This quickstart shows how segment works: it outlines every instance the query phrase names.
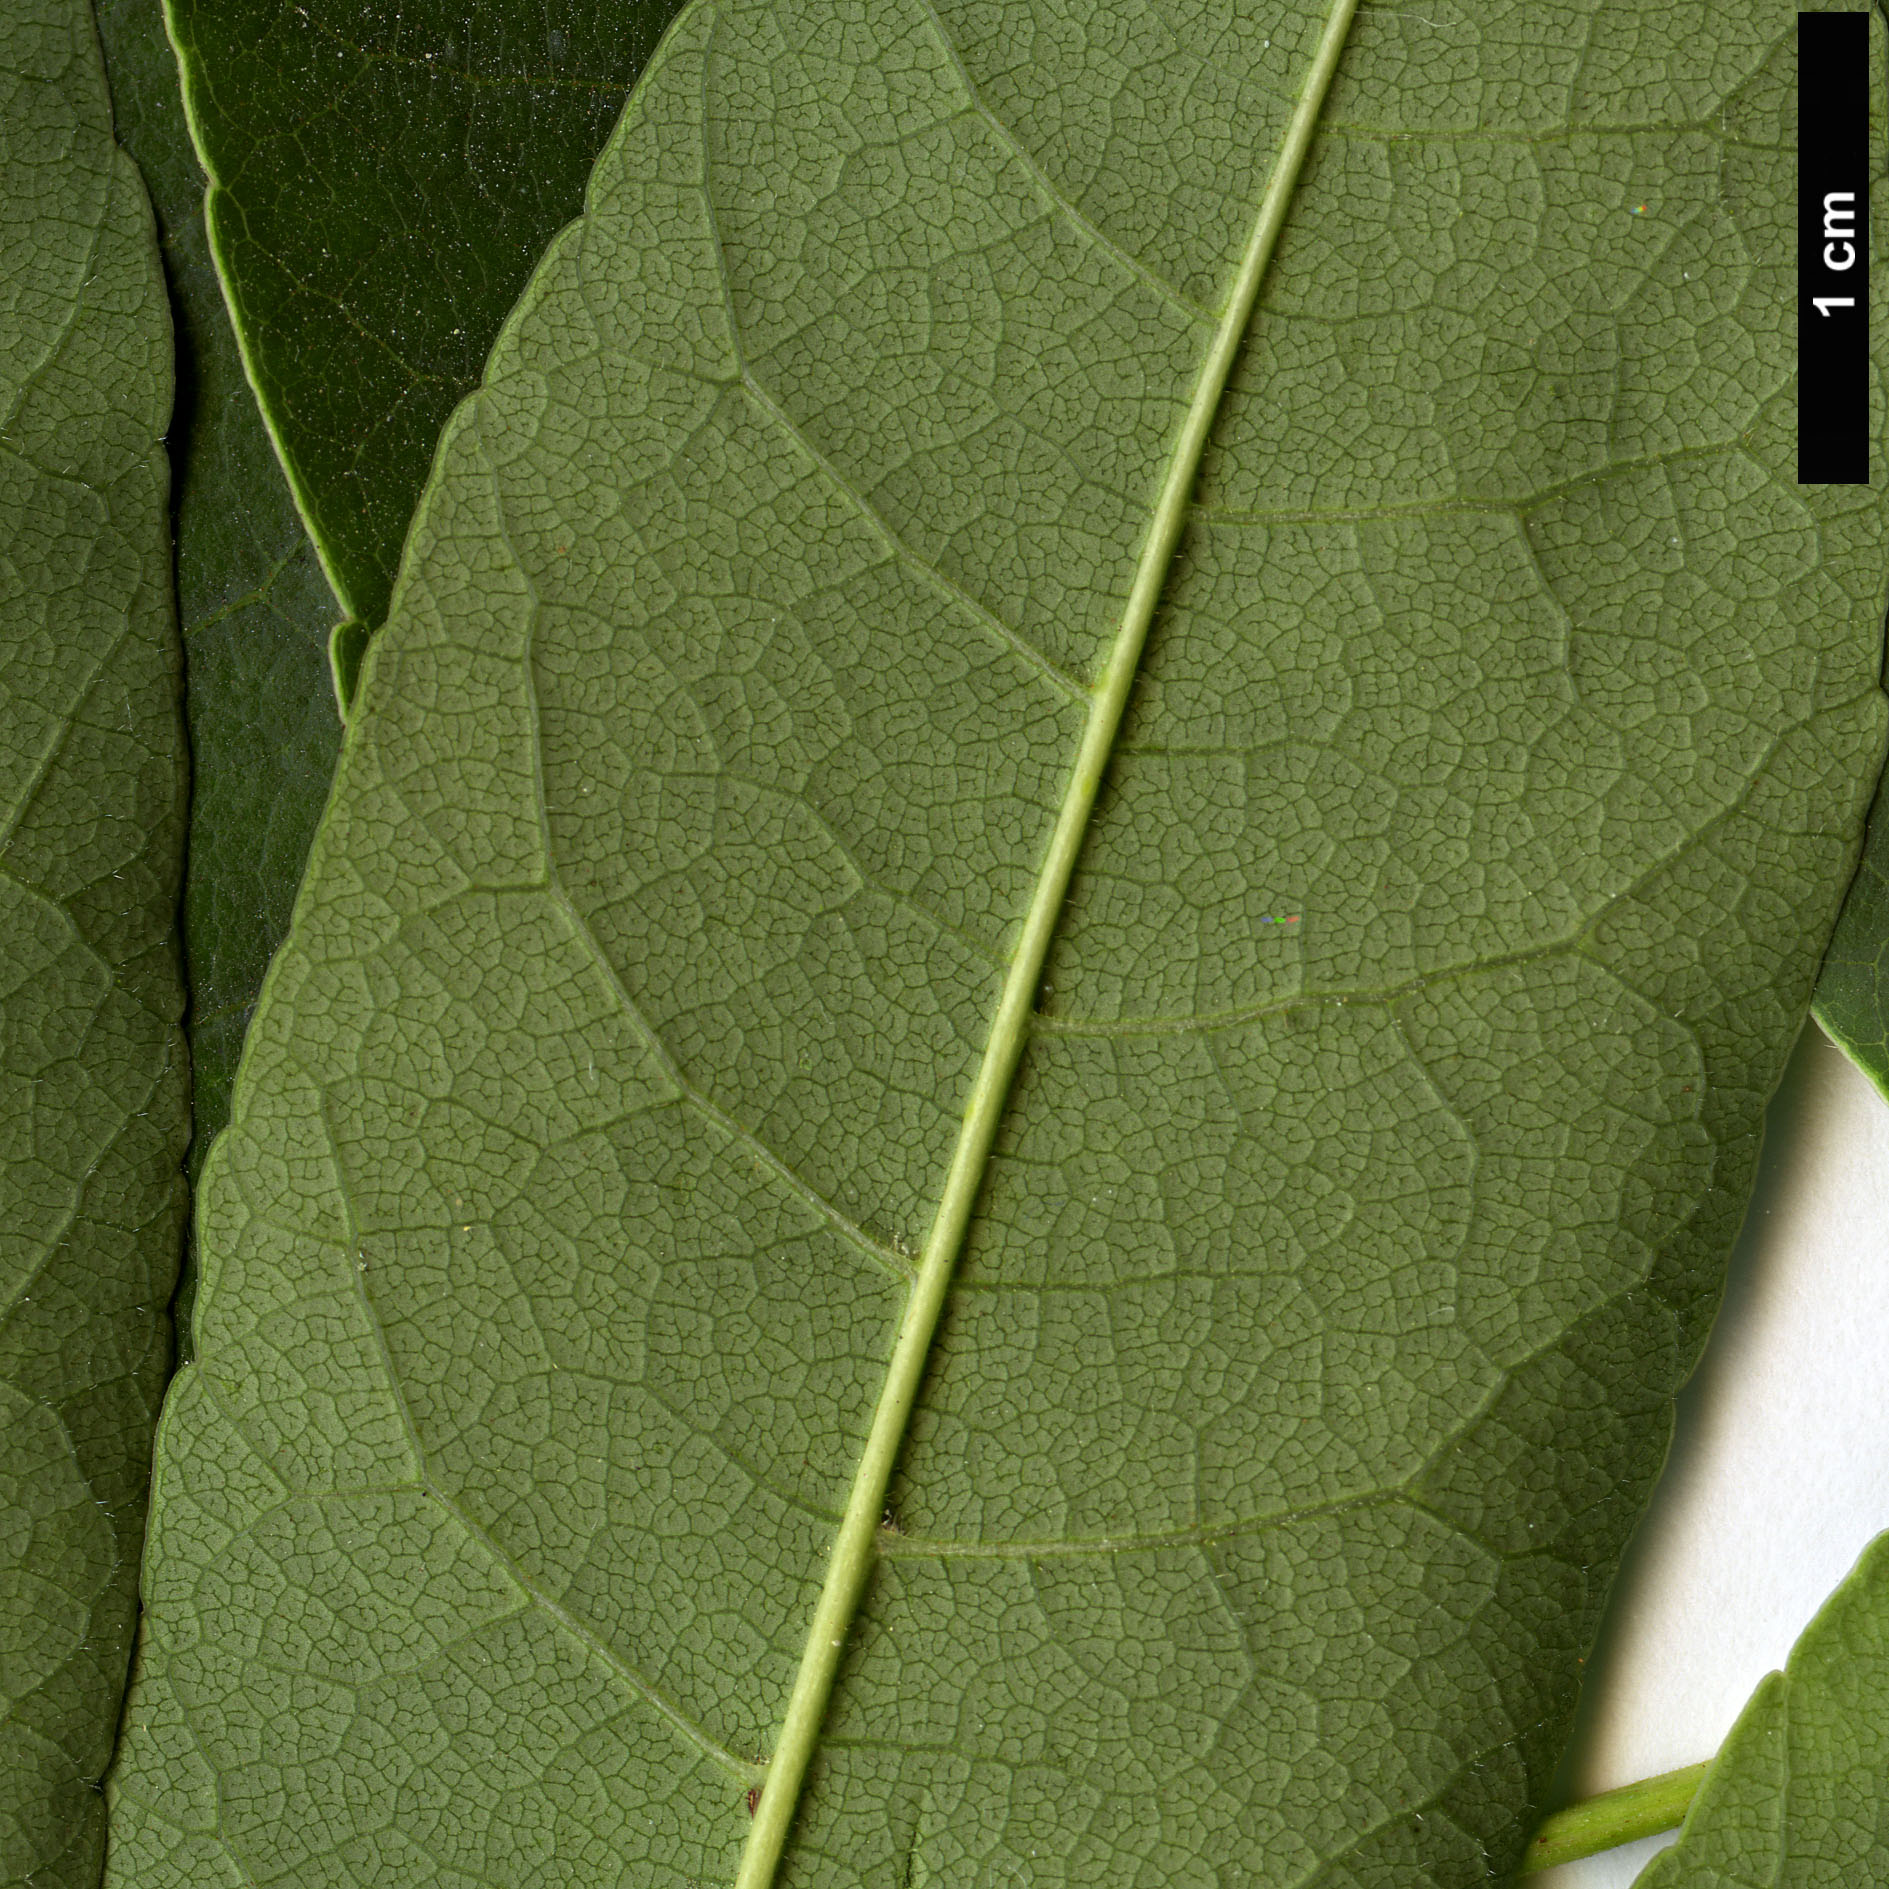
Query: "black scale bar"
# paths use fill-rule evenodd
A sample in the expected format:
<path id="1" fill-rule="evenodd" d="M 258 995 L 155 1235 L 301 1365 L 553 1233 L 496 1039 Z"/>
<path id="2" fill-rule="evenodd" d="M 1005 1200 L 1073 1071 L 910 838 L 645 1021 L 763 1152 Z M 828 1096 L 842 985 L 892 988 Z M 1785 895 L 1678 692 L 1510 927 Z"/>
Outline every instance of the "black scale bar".
<path id="1" fill-rule="evenodd" d="M 1870 43 L 1867 12 L 1799 12 L 1798 475 L 1799 483 L 1869 484 L 1868 208 Z"/>

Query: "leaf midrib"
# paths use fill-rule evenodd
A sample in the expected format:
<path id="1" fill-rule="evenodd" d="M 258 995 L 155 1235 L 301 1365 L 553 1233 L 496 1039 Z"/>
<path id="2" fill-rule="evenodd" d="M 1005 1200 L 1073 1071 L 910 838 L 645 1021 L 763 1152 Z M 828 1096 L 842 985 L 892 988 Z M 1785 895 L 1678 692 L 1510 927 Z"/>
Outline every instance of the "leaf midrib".
<path id="1" fill-rule="evenodd" d="M 1185 527 L 1200 462 L 1293 195 L 1359 0 L 1332 0 L 1167 466 L 1115 637 L 1094 691 L 1088 720 L 974 1080 L 945 1183 L 858 1465 L 737 1875 L 734 1889 L 772 1889 L 820 1734 L 842 1653 L 874 1562 L 887 1491 L 922 1382 L 938 1322 L 1026 1042 L 1045 963 L 1158 603 Z"/>

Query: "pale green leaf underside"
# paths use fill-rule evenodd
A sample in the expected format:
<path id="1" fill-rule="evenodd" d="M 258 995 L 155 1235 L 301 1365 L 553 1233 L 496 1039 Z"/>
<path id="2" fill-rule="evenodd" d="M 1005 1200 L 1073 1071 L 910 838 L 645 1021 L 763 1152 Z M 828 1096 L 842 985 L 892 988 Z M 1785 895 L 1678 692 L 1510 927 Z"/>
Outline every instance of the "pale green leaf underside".
<path id="1" fill-rule="evenodd" d="M 1677 1844 L 1654 1859 L 1637 1879 L 1636 1889 L 1842 1889 L 1889 1880 L 1889 1613 L 1889 1535 L 1879 1536 L 1799 1638 L 1785 1669 L 1762 1681 L 1723 1746 L 1689 1813 Z"/>
<path id="2" fill-rule="evenodd" d="M 335 795 L 204 1186 L 199 1351 L 164 1420 L 143 1656 L 115 1790 L 116 1882 L 725 1883 L 734 1874 L 962 1115 L 1180 427 L 1324 17 L 1306 6 L 1108 7 L 772 4 L 686 12 L 441 447 L 386 630 L 369 653 Z M 790 1885 L 1474 1883 L 1513 1861 L 1550 1772 L 1610 1568 L 1663 1452 L 1670 1394 L 1701 1341 L 1773 1086 L 1851 864 L 1882 738 L 1883 511 L 1874 495 L 1793 484 L 1788 330 L 1775 310 L 1793 253 L 1790 10 L 1722 7 L 1361 10 L 1239 364 L 1045 974 L 1036 1020 L 958 1268 L 781 1878 Z"/>
<path id="3" fill-rule="evenodd" d="M 148 203 L 134 167 L 117 146 L 90 10 L 83 0 L 0 0 L 0 1882 L 44 1889 L 95 1889 L 106 1835 L 99 1781 L 110 1757 L 130 1659 L 151 1434 L 171 1354 L 167 1307 L 179 1257 L 188 1108 L 174 930 L 183 845 L 184 773 L 163 446 L 172 382 L 170 326 Z"/>

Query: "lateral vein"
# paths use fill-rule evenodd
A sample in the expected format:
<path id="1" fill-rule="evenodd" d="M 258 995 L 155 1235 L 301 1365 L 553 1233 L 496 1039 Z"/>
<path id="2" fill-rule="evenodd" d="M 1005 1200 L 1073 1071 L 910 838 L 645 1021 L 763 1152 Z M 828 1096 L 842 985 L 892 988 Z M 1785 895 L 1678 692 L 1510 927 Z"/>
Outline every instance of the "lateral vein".
<path id="1" fill-rule="evenodd" d="M 664 1039 L 639 1006 L 559 876 L 545 791 L 540 747 L 534 735 L 533 757 L 535 810 L 545 861 L 544 890 L 571 934 L 593 963 L 625 1016 L 680 1099 L 694 1107 L 748 1149 L 753 1159 L 866 1257 L 903 1283 L 915 1276 L 903 1254 L 886 1248 L 809 1184 L 757 1134 L 720 1107 L 688 1078 Z M 498 535 L 506 556 L 529 593 L 533 640 L 542 604 L 536 583 L 501 522 Z M 524 669 L 534 730 L 542 729 L 542 716 L 529 656 Z M 480 447 L 496 498 L 496 475 Z M 495 513 L 502 520 L 502 506 Z"/>
<path id="2" fill-rule="evenodd" d="M 1357 0 L 1333 1 L 1170 458 L 1115 637 L 1094 691 L 1089 716 L 965 1112 L 956 1147 L 858 1466 L 735 1883 L 735 1889 L 772 1889 L 847 1640 L 877 1554 L 886 1494 L 923 1377 L 930 1347 L 1028 1035 L 1041 975 L 1155 611 L 1187 519 L 1198 467 L 1342 51 Z"/>
<path id="3" fill-rule="evenodd" d="M 916 553 L 902 538 L 867 495 L 848 479 L 756 376 L 743 355 L 740 385 L 756 406 L 812 460 L 837 491 L 849 501 L 860 518 L 885 544 L 891 558 L 928 582 L 953 603 L 964 609 L 989 636 L 1006 648 L 1070 700 L 1086 701 L 1090 692 L 1079 679 L 1067 673 L 936 564 Z"/>
<path id="4" fill-rule="evenodd" d="M 1045 166 L 987 104 L 952 40 L 937 10 L 936 0 L 924 0 L 940 45 L 950 61 L 972 111 L 997 138 L 1011 156 L 1025 169 L 1047 204 L 1070 221 L 1126 271 L 1132 274 L 1160 299 L 1195 322 L 1212 323 L 1216 312 L 1192 300 L 1169 282 L 1116 243 L 1068 197 Z"/>

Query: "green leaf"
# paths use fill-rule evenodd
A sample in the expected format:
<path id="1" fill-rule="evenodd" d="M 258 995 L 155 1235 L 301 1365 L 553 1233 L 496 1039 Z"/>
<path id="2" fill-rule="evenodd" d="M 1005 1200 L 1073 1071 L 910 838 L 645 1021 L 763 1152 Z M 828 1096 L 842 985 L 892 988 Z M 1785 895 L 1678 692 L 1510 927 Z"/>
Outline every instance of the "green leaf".
<path id="1" fill-rule="evenodd" d="M 1614 1561 L 1657 1469 L 1753 1172 L 1763 1105 L 1803 1016 L 1881 760 L 1885 515 L 1875 492 L 1795 485 L 1791 361 L 1793 11 L 1776 5 L 1453 16 L 1223 6 L 1210 15 L 884 1 L 856 16 L 774 0 L 683 15 L 440 447 L 387 626 L 366 652 L 333 798 L 203 1191 L 199 1358 L 173 1389 L 160 1441 L 142 1659 L 115 1784 L 112 1879 L 127 1884 L 769 1881 L 805 1884 L 1473 1884 L 1513 1867 L 1550 1776 Z"/>
<path id="2" fill-rule="evenodd" d="M 90 9 L 76 0 L 6 0 L 0 8 L 0 618 L 0 1181 L 0 1880 L 45 1889 L 98 1883 L 105 1827 L 99 1780 L 109 1759 L 130 1659 L 152 1427 L 170 1360 L 169 1299 L 180 1249 L 188 1101 L 173 923 L 182 861 L 185 774 L 161 439 L 171 398 L 170 327 L 148 205 L 133 164 L 116 145 Z"/>
<path id="3" fill-rule="evenodd" d="M 1843 906 L 1816 987 L 1813 1010 L 1819 1024 L 1889 1099 L 1889 778 L 1885 779 L 1870 815 L 1863 854 Z"/>
<path id="4" fill-rule="evenodd" d="M 161 0 L 105 0 L 100 15 L 121 137 L 151 183 L 186 365 L 171 442 L 177 469 L 177 569 L 190 678 L 188 703 L 195 772 L 185 918 L 195 1096 L 193 1174 L 228 1117 L 229 1088 L 264 969 L 283 935 L 340 741 L 327 649 L 340 612 L 289 490 L 246 378 L 204 223 L 204 177 L 191 143 Z M 346 176 L 310 172 L 306 150 L 260 203 L 240 194 L 222 214 L 242 213 L 263 248 L 284 216 L 289 244 L 280 258 L 320 303 L 282 343 L 266 317 L 250 342 L 264 363 L 281 344 L 322 383 L 307 412 L 322 441 L 360 442 L 416 393 L 381 374 L 330 373 L 319 354 L 361 364 L 360 322 L 395 322 L 431 366 L 401 450 L 370 475 L 357 461 L 346 474 L 350 494 L 384 476 L 392 485 L 370 496 L 392 562 L 442 415 L 469 382 L 538 247 L 577 206 L 578 181 L 665 11 L 643 8 L 627 24 L 593 22 L 583 31 L 612 45 L 598 70 L 633 62 L 602 88 L 558 79 L 550 105 L 522 70 L 496 113 L 488 81 L 544 21 L 485 11 L 480 72 L 442 74 L 424 60 L 375 58 L 394 27 L 372 9 L 356 20 L 323 10 L 321 33 L 363 38 L 368 73 L 353 72 L 348 99 L 360 118 L 322 151 Z M 271 85 L 220 89 L 240 122 L 200 112 L 199 128 L 252 185 L 263 174 L 256 139 L 278 151 L 284 86 L 304 97 L 309 72 L 291 62 Z M 353 244 L 384 256 L 393 284 L 360 283 L 335 300 L 334 215 L 303 221 L 323 189 L 349 206 Z M 189 16 L 209 46 L 230 33 L 260 35 L 244 57 L 267 62 L 271 33 L 292 47 L 314 31 L 305 12 L 269 18 L 227 7 Z M 387 300 L 410 290 L 417 256 L 435 283 L 430 307 L 415 311 Z M 426 177 L 417 215 L 408 184 L 417 166 Z M 237 245 L 235 256 L 264 266 L 254 245 Z M 367 586 L 382 609 L 384 578 Z"/>
<path id="5" fill-rule="evenodd" d="M 358 683 L 360 669 L 371 635 L 369 627 L 354 619 L 349 619 L 335 625 L 331 632 L 328 645 L 331 679 L 337 704 L 344 715 L 351 709 Z"/>
<path id="6" fill-rule="evenodd" d="M 1889 780 L 1886 776 L 1870 814 L 1863 855 L 1841 911 L 1819 976 L 1812 1010 L 1819 1024 L 1885 1095 L 1889 1097 L 1889 849 Z M 1872 94 L 1870 145 L 1876 167 L 1874 204 L 1883 207 L 1882 172 L 1886 134 L 1880 86 Z M 1881 309 L 1889 276 L 1889 243 L 1878 237 L 1871 243 L 1871 307 Z M 1880 376 L 1871 387 L 1871 438 L 1883 438 L 1889 417 Z"/>
<path id="7" fill-rule="evenodd" d="M 410 517 L 447 413 L 477 381 L 492 339 L 550 236 L 578 211 L 585 175 L 677 0 L 513 0 L 469 10 L 455 0 L 323 0 L 167 0 L 193 132 L 213 186 L 206 206 L 210 236 L 258 396 L 334 590 L 348 615 L 379 624 Z"/>
<path id="8" fill-rule="evenodd" d="M 184 121 L 176 62 L 165 36 L 160 0 L 105 0 L 98 13 L 120 137 L 151 186 L 184 367 L 172 429 L 177 580 L 189 682 L 187 701 L 193 772 L 184 922 L 193 1085 L 192 1174 L 228 1117 L 229 1089 L 263 972 L 281 939 L 338 753 L 340 729 L 327 674 L 326 642 L 337 612 L 247 386 L 204 231 L 203 182 Z"/>
<path id="9" fill-rule="evenodd" d="M 1889 1638 L 1889 1533 L 1876 1538 L 1800 1637 L 1783 1672 L 1763 1679 L 1717 1756 L 1674 1847 L 1657 1856 L 1637 1878 L 1636 1889 L 1837 1889 L 1889 1880 Z"/>

